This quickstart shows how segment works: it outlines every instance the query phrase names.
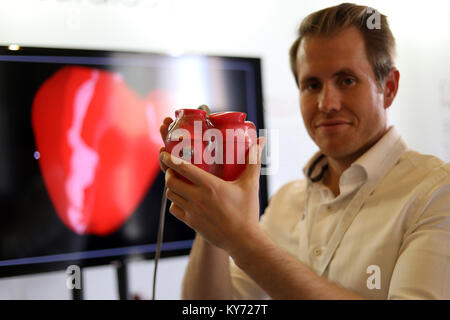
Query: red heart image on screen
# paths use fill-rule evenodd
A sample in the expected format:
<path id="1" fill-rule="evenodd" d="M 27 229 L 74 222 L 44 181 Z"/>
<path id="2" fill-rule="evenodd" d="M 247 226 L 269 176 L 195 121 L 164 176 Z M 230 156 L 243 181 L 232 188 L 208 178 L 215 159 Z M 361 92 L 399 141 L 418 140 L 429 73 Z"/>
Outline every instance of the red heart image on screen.
<path id="1" fill-rule="evenodd" d="M 97 69 L 74 66 L 68 66 L 60 69 L 42 84 L 34 98 L 32 109 L 32 126 L 39 158 L 39 164 L 47 190 L 58 215 L 65 225 L 78 234 L 92 234 L 103 236 L 110 234 L 122 226 L 139 205 L 155 178 L 159 169 L 158 157 L 161 140 L 159 133 L 159 127 L 166 114 L 170 113 L 170 96 L 161 90 L 152 91 L 147 97 L 142 98 L 127 86 L 120 74 Z"/>

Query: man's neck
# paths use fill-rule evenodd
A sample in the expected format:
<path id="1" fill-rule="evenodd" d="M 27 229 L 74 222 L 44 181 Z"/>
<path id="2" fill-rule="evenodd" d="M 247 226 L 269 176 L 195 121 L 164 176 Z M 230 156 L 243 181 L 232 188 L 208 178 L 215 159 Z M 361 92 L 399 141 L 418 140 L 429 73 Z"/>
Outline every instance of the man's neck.
<path id="1" fill-rule="evenodd" d="M 354 162 L 361 156 L 366 152 L 377 142 L 385 135 L 389 128 L 385 128 L 382 134 L 379 135 L 374 141 L 358 152 L 349 156 L 340 158 L 335 158 L 327 156 L 328 165 L 328 169 L 324 175 L 323 180 L 323 184 L 327 186 L 337 197 L 340 193 L 339 182 L 341 176 L 344 171 L 350 167 L 353 162 Z"/>
<path id="2" fill-rule="evenodd" d="M 328 169 L 324 175 L 323 180 L 323 184 L 327 186 L 333 193 L 336 197 L 340 194 L 339 181 L 342 174 L 354 161 L 356 161 L 357 157 L 350 159 L 342 160 L 344 159 L 337 160 L 327 156 L 328 162 Z"/>

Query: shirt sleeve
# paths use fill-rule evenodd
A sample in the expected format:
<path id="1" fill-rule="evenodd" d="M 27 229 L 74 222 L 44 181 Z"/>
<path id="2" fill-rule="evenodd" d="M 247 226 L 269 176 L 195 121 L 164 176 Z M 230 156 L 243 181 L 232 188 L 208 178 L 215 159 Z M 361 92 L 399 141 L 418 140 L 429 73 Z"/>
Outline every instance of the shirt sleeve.
<path id="1" fill-rule="evenodd" d="M 419 215 L 411 226 L 406 231 L 396 264 L 391 278 L 388 299 L 450 299 L 450 180 L 447 175 L 446 181 L 431 193 L 431 198 L 428 194 L 425 200 L 417 204 Z"/>

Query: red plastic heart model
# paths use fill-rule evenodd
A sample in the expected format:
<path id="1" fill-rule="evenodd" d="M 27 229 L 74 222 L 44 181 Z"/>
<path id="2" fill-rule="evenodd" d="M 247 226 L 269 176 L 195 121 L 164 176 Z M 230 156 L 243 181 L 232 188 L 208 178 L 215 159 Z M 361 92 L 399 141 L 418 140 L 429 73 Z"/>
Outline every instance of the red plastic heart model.
<path id="1" fill-rule="evenodd" d="M 37 149 L 40 155 L 39 164 L 47 190 L 58 215 L 65 225 L 78 234 L 108 235 L 120 228 L 135 210 L 156 177 L 159 170 L 158 156 L 161 143 L 159 127 L 165 117 L 170 111 L 169 95 L 162 91 L 153 91 L 144 99 L 127 87 L 120 74 L 97 69 L 74 66 L 68 66 L 60 69 L 42 84 L 34 98 L 32 109 L 32 123 Z"/>
<path id="2" fill-rule="evenodd" d="M 226 181 L 233 181 L 239 178 L 245 169 L 246 165 L 246 159 L 250 147 L 257 142 L 256 129 L 253 123 L 249 121 L 245 121 L 246 114 L 242 112 L 220 112 L 211 114 L 207 116 L 206 111 L 193 109 L 181 109 L 176 111 L 175 116 L 175 120 L 170 127 L 165 142 L 166 151 L 177 157 L 179 157 L 194 164 L 200 168 Z M 211 146 L 210 159 L 204 159 L 205 153 Z M 212 137 L 216 138 L 213 143 Z M 194 128 L 197 124 L 197 130 Z M 182 177 L 185 181 L 189 181 Z"/>
<path id="3" fill-rule="evenodd" d="M 249 121 L 245 121 L 246 114 L 242 112 L 219 112 L 209 115 L 209 119 L 213 126 L 221 132 L 223 139 L 221 164 L 215 166 L 214 170 L 216 175 L 227 181 L 233 181 L 239 178 L 245 169 L 246 166 L 245 161 L 250 147 L 257 142 L 256 129 L 254 124 Z M 228 152 L 230 151 L 232 152 L 232 157 Z"/>

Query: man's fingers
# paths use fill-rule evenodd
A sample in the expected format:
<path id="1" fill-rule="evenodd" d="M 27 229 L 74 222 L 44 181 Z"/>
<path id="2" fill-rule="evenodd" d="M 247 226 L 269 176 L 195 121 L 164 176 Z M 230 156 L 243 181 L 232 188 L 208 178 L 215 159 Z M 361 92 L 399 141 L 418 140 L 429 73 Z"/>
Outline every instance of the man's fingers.
<path id="1" fill-rule="evenodd" d="M 160 159 L 159 157 L 159 161 L 160 169 L 164 172 L 166 172 L 167 168 L 167 167 Z M 159 153 L 163 152 L 165 151 L 165 147 L 161 147 L 159 151 Z"/>
<path id="2" fill-rule="evenodd" d="M 266 138 L 264 137 L 260 137 L 257 139 L 257 143 L 252 146 L 253 148 L 250 153 L 251 157 L 256 157 L 256 159 L 249 159 L 249 163 L 253 163 L 252 161 L 256 160 L 255 164 L 261 164 L 261 158 L 262 152 L 265 146 L 266 142 Z"/>
<path id="3" fill-rule="evenodd" d="M 161 125 L 160 128 L 160 134 L 163 141 L 164 142 L 168 133 L 168 126 L 164 125 Z"/>
<path id="4" fill-rule="evenodd" d="M 165 179 L 166 185 L 168 189 L 175 193 L 179 196 L 185 199 L 195 199 L 198 197 L 197 186 L 190 184 L 177 177 L 173 169 L 169 168 L 166 170 Z M 187 202 L 179 203 L 183 208 L 186 208 Z"/>
<path id="5" fill-rule="evenodd" d="M 176 193 L 172 190 L 168 188 L 166 192 L 166 195 L 168 199 L 174 203 L 179 207 L 184 209 L 185 210 L 189 210 L 190 205 L 188 201 L 181 196 Z"/>
<path id="6" fill-rule="evenodd" d="M 169 125 L 173 122 L 172 118 L 168 117 L 167 117 L 163 120 L 163 123 L 160 127 L 160 131 L 161 137 L 163 141 L 165 140 L 168 132 L 168 129 Z"/>
<path id="7" fill-rule="evenodd" d="M 256 144 L 253 145 L 250 149 L 247 158 L 246 167 L 244 171 L 238 181 L 257 181 L 259 184 L 259 179 L 261 164 L 261 157 L 266 141 L 265 137 L 259 137 Z"/>
<path id="8" fill-rule="evenodd" d="M 163 121 L 163 123 L 167 125 L 168 127 L 173 121 L 173 119 L 169 117 L 166 117 Z"/>
<path id="9" fill-rule="evenodd" d="M 196 185 L 202 187 L 208 187 L 213 180 L 219 179 L 211 174 L 184 160 L 180 158 L 173 156 L 166 152 L 160 152 L 160 159 L 167 167 L 171 168 L 175 171 L 189 180 Z"/>
<path id="10" fill-rule="evenodd" d="M 175 216 L 178 219 L 184 222 L 185 222 L 186 217 L 186 213 L 182 208 L 178 206 L 174 203 L 171 203 L 170 207 L 169 208 L 169 212 Z"/>
<path id="11" fill-rule="evenodd" d="M 165 166 L 161 161 L 159 162 L 161 171 L 165 173 L 168 168 L 169 167 Z"/>

